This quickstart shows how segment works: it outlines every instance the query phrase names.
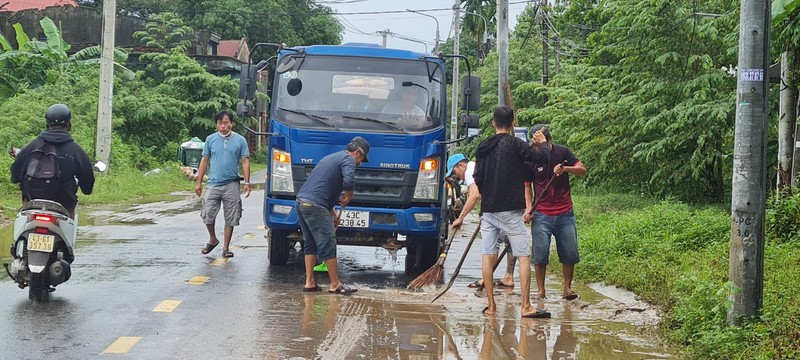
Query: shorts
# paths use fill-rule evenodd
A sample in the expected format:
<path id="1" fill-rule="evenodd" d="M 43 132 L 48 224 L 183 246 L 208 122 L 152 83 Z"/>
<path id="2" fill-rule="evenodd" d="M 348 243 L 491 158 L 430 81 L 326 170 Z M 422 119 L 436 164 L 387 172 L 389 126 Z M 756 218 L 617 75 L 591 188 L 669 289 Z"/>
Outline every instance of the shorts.
<path id="1" fill-rule="evenodd" d="M 240 195 L 239 183 L 235 181 L 221 186 L 211 187 L 206 190 L 200 214 L 204 224 L 214 224 L 220 209 L 221 204 L 224 208 L 224 218 L 226 226 L 238 226 L 242 211 L 242 203 Z"/>
<path id="2" fill-rule="evenodd" d="M 497 255 L 499 248 L 501 235 L 504 234 L 508 237 L 508 243 L 510 244 L 513 256 L 520 257 L 526 257 L 531 255 L 530 243 L 526 228 L 523 219 L 524 210 L 509 211 L 493 213 L 483 213 L 481 219 L 482 255 Z"/>
<path id="3" fill-rule="evenodd" d="M 320 260 L 324 261 L 329 259 L 336 258 L 336 247 L 335 228 L 333 222 L 333 218 L 329 210 L 322 206 L 300 199 L 296 202 L 299 221 L 304 242 L 303 247 L 304 255 L 316 255 Z"/>
<path id="4" fill-rule="evenodd" d="M 554 216 L 544 215 L 538 212 L 534 213 L 531 229 L 531 233 L 533 244 L 533 255 L 532 262 L 536 265 L 547 265 L 549 262 L 550 250 L 550 242 L 551 236 L 555 238 L 557 251 L 559 257 L 559 261 L 563 264 L 577 264 L 580 260 L 578 251 L 576 222 L 573 209 L 563 214 Z"/>

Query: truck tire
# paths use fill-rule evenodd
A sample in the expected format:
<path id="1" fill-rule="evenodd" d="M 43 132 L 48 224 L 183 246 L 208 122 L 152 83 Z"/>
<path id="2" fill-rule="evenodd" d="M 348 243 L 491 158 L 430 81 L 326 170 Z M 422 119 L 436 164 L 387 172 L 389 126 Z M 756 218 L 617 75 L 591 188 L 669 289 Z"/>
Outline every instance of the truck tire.
<path id="1" fill-rule="evenodd" d="M 290 244 L 288 237 L 291 232 L 286 230 L 279 230 L 269 229 L 268 250 L 268 258 L 270 265 L 279 266 L 286 265 L 289 257 L 290 249 Z"/>
<path id="2" fill-rule="evenodd" d="M 434 265 L 437 261 L 440 249 L 440 243 L 439 239 L 431 238 L 412 238 L 410 244 L 406 247 L 407 253 L 405 260 L 405 274 L 411 276 L 417 276 Z"/>

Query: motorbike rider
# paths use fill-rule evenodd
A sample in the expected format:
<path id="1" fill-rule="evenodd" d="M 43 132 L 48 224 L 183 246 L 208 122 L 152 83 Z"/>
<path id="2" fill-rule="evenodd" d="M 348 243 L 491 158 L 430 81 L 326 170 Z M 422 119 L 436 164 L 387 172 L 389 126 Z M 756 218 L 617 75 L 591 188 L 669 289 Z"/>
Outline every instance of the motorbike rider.
<path id="1" fill-rule="evenodd" d="M 32 199 L 43 199 L 57 202 L 70 212 L 70 216 L 74 218 L 75 210 L 77 203 L 77 190 L 79 186 L 83 194 L 87 195 L 92 193 L 95 180 L 92 163 L 86 152 L 73 139 L 69 132 L 71 128 L 71 111 L 65 104 L 55 104 L 49 107 L 45 115 L 46 129 L 35 139 L 18 152 L 11 167 L 11 183 L 20 183 L 23 204 Z M 25 175 L 27 164 L 32 151 L 39 143 L 39 139 L 55 146 L 57 159 L 58 175 L 51 187 L 44 189 L 40 186 L 36 186 Z"/>

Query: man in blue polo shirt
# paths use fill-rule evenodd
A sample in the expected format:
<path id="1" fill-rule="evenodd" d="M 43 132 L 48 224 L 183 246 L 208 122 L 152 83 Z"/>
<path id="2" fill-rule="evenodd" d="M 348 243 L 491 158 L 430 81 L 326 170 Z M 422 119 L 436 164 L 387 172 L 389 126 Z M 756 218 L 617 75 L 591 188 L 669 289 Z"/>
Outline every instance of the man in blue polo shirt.
<path id="1" fill-rule="evenodd" d="M 314 168 L 297 194 L 297 210 L 304 242 L 304 258 L 306 278 L 304 292 L 321 291 L 314 278 L 314 267 L 318 258 L 326 264 L 330 281 L 329 293 L 348 295 L 357 291 L 341 283 L 338 276 L 335 232 L 339 219 L 333 208 L 337 202 L 342 206 L 347 205 L 352 199 L 355 180 L 355 168 L 363 162 L 368 162 L 369 143 L 361 137 L 354 137 L 343 151 L 324 156 Z"/>
<path id="2" fill-rule="evenodd" d="M 209 168 L 206 194 L 203 200 L 201 216 L 210 236 L 209 240 L 202 250 L 202 254 L 209 254 L 219 243 L 215 233 L 215 221 L 222 203 L 224 209 L 225 226 L 224 230 L 223 257 L 231 257 L 235 256 L 229 249 L 234 227 L 239 225 L 242 209 L 239 185 L 239 164 L 241 160 L 243 170 L 245 197 L 250 195 L 250 181 L 249 148 L 244 137 L 232 131 L 233 123 L 233 116 L 231 112 L 224 110 L 215 115 L 217 132 L 207 136 L 198 171 L 195 193 L 200 197 L 202 193 L 202 182 L 207 168 Z"/>

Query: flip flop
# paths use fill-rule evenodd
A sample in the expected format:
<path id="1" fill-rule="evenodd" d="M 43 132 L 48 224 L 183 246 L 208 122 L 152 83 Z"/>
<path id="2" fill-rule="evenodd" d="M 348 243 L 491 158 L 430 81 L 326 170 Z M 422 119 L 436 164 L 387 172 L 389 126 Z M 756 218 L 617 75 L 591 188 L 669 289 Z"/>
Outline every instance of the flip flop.
<path id="1" fill-rule="evenodd" d="M 221 242 L 217 241 L 217 243 L 213 244 L 214 245 L 207 243 L 201 251 L 202 254 L 208 254 Z"/>
<path id="2" fill-rule="evenodd" d="M 570 292 L 564 295 L 563 298 L 564 299 L 569 300 L 573 300 L 578 298 L 579 297 L 578 294 L 573 291 L 570 291 Z"/>
<path id="3" fill-rule="evenodd" d="M 493 282 L 493 284 L 494 286 L 500 288 L 509 288 L 513 289 L 515 284 L 509 285 L 504 284 L 501 280 L 497 280 Z"/>
<path id="4" fill-rule="evenodd" d="M 544 309 L 537 309 L 534 313 L 524 314 L 521 315 L 522 318 L 551 318 L 551 313 Z"/>
<path id="5" fill-rule="evenodd" d="M 496 314 L 487 314 L 487 312 L 489 308 L 488 306 L 486 307 L 481 311 L 482 315 L 487 316 L 493 316 Z"/>
<path id="6" fill-rule="evenodd" d="M 467 285 L 468 288 L 480 288 L 481 286 L 481 280 L 477 280 Z"/>
<path id="7" fill-rule="evenodd" d="M 303 292 L 317 292 L 322 291 L 322 288 L 318 285 L 315 286 L 311 288 L 308 288 L 304 287 L 303 290 Z"/>
<path id="8" fill-rule="evenodd" d="M 346 286 L 342 284 L 335 290 L 328 290 L 328 293 L 333 294 L 350 295 L 358 291 L 357 289 L 354 289 Z"/>
<path id="9" fill-rule="evenodd" d="M 228 250 L 223 250 L 222 255 L 225 258 L 230 258 L 234 257 L 234 253 L 232 251 Z"/>

